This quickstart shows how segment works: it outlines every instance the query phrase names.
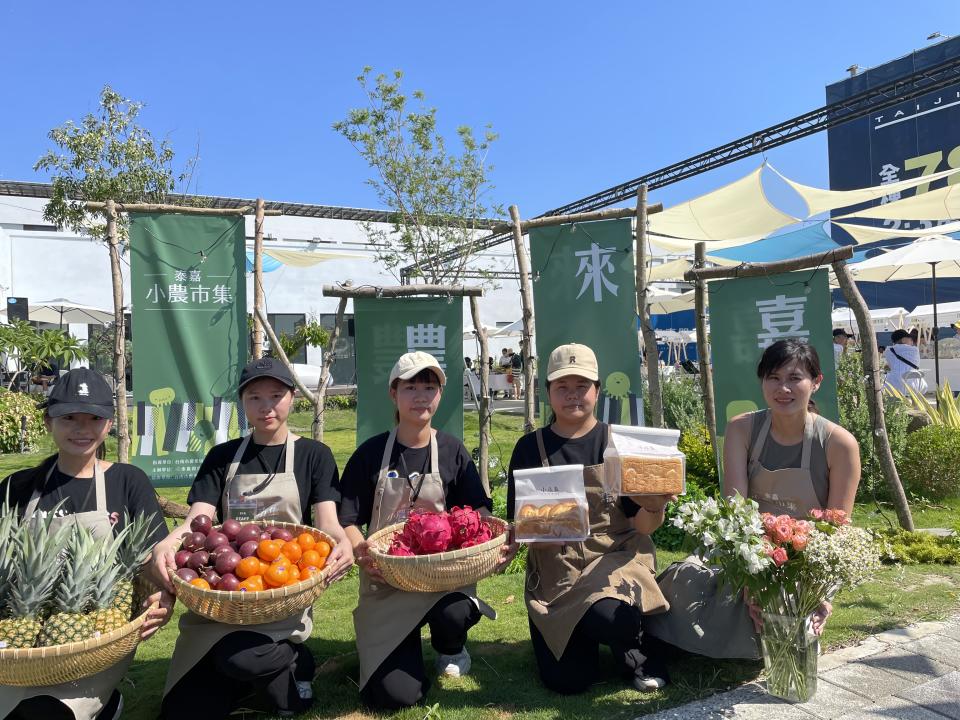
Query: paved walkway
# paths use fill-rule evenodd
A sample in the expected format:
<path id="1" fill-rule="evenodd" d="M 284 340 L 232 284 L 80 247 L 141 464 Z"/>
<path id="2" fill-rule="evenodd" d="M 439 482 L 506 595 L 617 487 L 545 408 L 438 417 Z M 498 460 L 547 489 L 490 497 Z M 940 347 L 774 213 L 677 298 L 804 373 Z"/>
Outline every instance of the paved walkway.
<path id="1" fill-rule="evenodd" d="M 852 720 L 942 720 L 946 718 L 960 720 L 960 615 L 948 621 L 922 623 L 872 636 L 856 646 L 841 649 L 822 656 L 819 663 L 818 690 L 808 703 L 793 705 L 767 695 L 762 682 L 751 683 L 731 691 L 651 715 L 643 716 L 643 720 L 681 720 L 733 718 L 764 720 L 808 720 L 812 718 Z"/>

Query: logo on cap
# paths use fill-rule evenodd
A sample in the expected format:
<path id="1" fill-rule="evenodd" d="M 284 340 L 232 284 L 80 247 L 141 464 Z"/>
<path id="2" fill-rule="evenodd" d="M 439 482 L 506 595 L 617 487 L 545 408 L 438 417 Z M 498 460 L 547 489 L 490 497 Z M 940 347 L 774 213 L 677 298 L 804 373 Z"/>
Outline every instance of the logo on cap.
<path id="1" fill-rule="evenodd" d="M 258 369 L 272 369 L 273 364 L 272 359 L 268 358 L 263 358 L 254 366 Z"/>
<path id="2" fill-rule="evenodd" d="M 569 358 L 569 364 L 575 364 L 576 360 L 576 357 L 573 355 L 572 354 Z"/>
<path id="3" fill-rule="evenodd" d="M 78 395 L 83 396 L 89 396 L 89 389 L 87 383 L 80 383 L 78 390 Z"/>

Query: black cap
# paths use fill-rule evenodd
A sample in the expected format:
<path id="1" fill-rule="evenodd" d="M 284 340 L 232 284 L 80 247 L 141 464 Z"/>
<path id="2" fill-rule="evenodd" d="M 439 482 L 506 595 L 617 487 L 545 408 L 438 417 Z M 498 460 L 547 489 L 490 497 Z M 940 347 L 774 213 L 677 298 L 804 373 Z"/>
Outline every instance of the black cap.
<path id="1" fill-rule="evenodd" d="M 896 343 L 905 338 L 910 337 L 916 342 L 919 334 L 917 329 L 915 328 L 909 331 L 904 329 L 899 329 L 894 331 L 891 336 L 891 342 Z"/>
<path id="2" fill-rule="evenodd" d="M 52 387 L 50 394 L 40 407 L 45 407 L 49 417 L 59 417 L 74 413 L 87 413 L 98 417 L 110 419 L 114 417 L 114 400 L 113 393 L 109 385 L 100 373 L 91 369 L 81 367 L 70 371 L 58 379 Z"/>
<path id="3" fill-rule="evenodd" d="M 251 362 L 242 370 L 239 383 L 239 391 L 252 381 L 263 378 L 272 378 L 292 389 L 296 387 L 291 373 L 283 363 L 273 358 L 265 357 Z"/>
<path id="4" fill-rule="evenodd" d="M 833 330 L 833 337 L 844 336 L 849 338 L 853 338 L 854 334 L 848 333 L 845 329 L 839 328 Z"/>

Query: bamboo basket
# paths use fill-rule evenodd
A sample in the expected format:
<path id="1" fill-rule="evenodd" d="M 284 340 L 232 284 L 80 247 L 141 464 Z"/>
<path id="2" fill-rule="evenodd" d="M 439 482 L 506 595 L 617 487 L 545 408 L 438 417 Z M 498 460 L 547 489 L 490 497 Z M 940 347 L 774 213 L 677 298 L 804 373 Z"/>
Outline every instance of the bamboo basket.
<path id="1" fill-rule="evenodd" d="M 151 607 L 123 626 L 111 632 L 98 637 L 66 644 L 40 648 L 0 649 L 0 685 L 27 687 L 42 687 L 71 682 L 100 673 L 118 663 L 135 650 L 140 641 L 140 629 L 149 611 L 158 606 L 155 602 Z"/>
<path id="2" fill-rule="evenodd" d="M 379 530 L 368 538 L 369 552 L 376 562 L 386 582 L 397 589 L 414 592 L 438 592 L 454 590 L 470 585 L 492 574 L 500 559 L 500 548 L 507 540 L 508 523 L 498 518 L 484 517 L 496 536 L 492 540 L 473 547 L 420 556 L 388 556 L 387 551 L 396 532 L 402 529 L 404 523 L 398 523 Z"/>
<path id="3" fill-rule="evenodd" d="M 273 622 L 291 617 L 313 605 L 327 587 L 325 568 L 307 580 L 289 586 L 256 592 L 207 590 L 191 585 L 172 572 L 171 577 L 179 600 L 194 613 L 216 622 L 234 625 L 257 625 Z M 305 532 L 311 533 L 317 540 L 324 540 L 333 547 L 336 543 L 329 535 L 315 528 L 287 522 L 264 522 L 268 526 L 288 529 L 296 535 Z"/>

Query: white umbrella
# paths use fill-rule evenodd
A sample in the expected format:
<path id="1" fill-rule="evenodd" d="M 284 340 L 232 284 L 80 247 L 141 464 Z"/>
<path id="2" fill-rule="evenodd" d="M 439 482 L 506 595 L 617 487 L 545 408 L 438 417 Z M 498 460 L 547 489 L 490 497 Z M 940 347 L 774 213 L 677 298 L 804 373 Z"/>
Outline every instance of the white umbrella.
<path id="1" fill-rule="evenodd" d="M 476 330 L 474 326 L 471 326 L 464 329 L 462 337 L 463 341 L 473 340 L 476 336 Z M 497 328 L 489 326 L 482 326 L 486 332 L 488 337 L 489 337 L 497 332 Z"/>
<path id="2" fill-rule="evenodd" d="M 939 362 L 939 353 L 937 341 L 937 296 L 936 283 L 937 277 L 960 277 L 960 241 L 944 235 L 930 235 L 921 238 L 907 245 L 849 266 L 856 280 L 885 282 L 899 280 L 932 278 L 933 319 L 933 339 L 935 358 L 935 377 L 938 388 L 940 383 Z"/>
<path id="3" fill-rule="evenodd" d="M 74 302 L 64 298 L 56 298 L 51 300 L 32 303 L 28 306 L 30 321 L 49 323 L 57 323 L 62 327 L 66 323 L 107 325 L 114 321 L 114 314 L 112 310 L 107 310 L 84 304 Z"/>
<path id="4" fill-rule="evenodd" d="M 523 333 L 523 322 L 521 318 L 505 326 L 499 328 L 494 331 L 491 336 L 500 338 L 509 337 L 522 337 Z"/>
<path id="5" fill-rule="evenodd" d="M 661 292 L 648 298 L 648 303 L 651 315 L 668 314 L 681 311 L 694 309 L 695 303 L 695 291 L 691 290 L 681 294 L 670 292 Z"/>

